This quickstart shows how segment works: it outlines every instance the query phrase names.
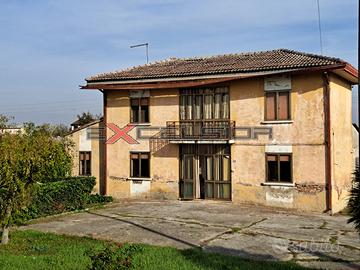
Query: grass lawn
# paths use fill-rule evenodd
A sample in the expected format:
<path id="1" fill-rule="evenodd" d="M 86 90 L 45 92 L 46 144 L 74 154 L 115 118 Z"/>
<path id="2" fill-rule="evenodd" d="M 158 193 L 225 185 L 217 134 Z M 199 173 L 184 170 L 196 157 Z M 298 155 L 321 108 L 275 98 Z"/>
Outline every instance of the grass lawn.
<path id="1" fill-rule="evenodd" d="M 87 254 L 88 250 L 101 250 L 110 245 L 115 245 L 111 243 L 84 237 L 76 237 L 59 235 L 30 231 L 12 231 L 10 235 L 11 239 L 9 244 L 5 246 L 0 246 L 0 269 L 38 269 L 87 269 L 91 266 L 91 261 Z M 257 262 L 241 259 L 237 257 L 205 253 L 198 249 L 178 250 L 174 248 L 166 247 L 157 247 L 146 245 L 141 245 L 141 252 L 135 253 L 131 261 L 131 269 L 162 269 L 166 270 L 177 269 L 199 269 L 216 270 L 221 269 L 223 270 L 230 269 L 305 269 L 293 263 L 281 262 Z"/>

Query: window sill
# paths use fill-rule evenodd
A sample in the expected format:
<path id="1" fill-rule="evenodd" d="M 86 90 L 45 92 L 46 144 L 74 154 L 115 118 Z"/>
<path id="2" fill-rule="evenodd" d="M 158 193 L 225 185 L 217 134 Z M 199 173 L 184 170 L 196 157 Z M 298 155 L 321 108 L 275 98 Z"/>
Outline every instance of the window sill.
<path id="1" fill-rule="evenodd" d="M 149 122 L 147 123 L 130 123 L 130 125 L 141 126 L 151 126 L 151 123 Z"/>
<path id="2" fill-rule="evenodd" d="M 291 124 L 295 121 L 291 120 L 274 120 L 272 121 L 263 121 L 260 123 L 265 125 L 268 124 Z"/>
<path id="3" fill-rule="evenodd" d="M 275 186 L 290 187 L 295 187 L 295 183 L 291 183 L 275 182 L 265 182 L 260 184 L 263 186 Z"/>
<path id="4" fill-rule="evenodd" d="M 139 181 L 151 181 L 152 179 L 153 178 L 143 177 L 130 177 L 128 178 L 127 179 L 127 180 L 131 180 L 132 182 L 132 180 Z"/>

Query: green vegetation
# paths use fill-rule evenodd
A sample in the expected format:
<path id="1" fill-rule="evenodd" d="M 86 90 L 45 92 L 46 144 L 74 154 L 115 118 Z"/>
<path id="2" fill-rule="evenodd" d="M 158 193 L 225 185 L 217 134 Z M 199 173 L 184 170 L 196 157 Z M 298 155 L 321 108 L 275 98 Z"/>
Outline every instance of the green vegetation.
<path id="1" fill-rule="evenodd" d="M 349 213 L 351 217 L 348 223 L 353 222 L 356 229 L 359 233 L 360 235 L 360 172 L 359 167 L 358 165 L 354 173 L 353 181 L 353 185 L 350 193 L 350 197 L 348 203 Z"/>
<path id="2" fill-rule="evenodd" d="M 13 217 L 12 224 L 22 224 L 28 220 L 40 217 L 62 213 L 68 211 L 83 209 L 88 205 L 92 203 L 101 203 L 106 200 L 101 195 L 90 195 L 91 192 L 95 184 L 95 177 L 68 177 L 63 180 L 54 182 L 50 182 L 42 184 L 36 184 L 34 190 L 31 203 L 28 207 L 20 210 Z"/>
<path id="3" fill-rule="evenodd" d="M 27 123 L 23 126 L 25 127 L 25 132 L 24 136 L 33 137 L 36 141 L 36 148 L 39 152 L 37 157 L 42 165 L 33 177 L 34 177 L 35 181 L 43 183 L 61 180 L 65 177 L 69 177 L 71 175 L 72 165 L 72 159 L 71 152 L 73 144 L 69 139 L 55 136 L 56 131 L 55 131 L 53 126 L 46 124 L 38 126 L 32 123 Z"/>
<path id="4" fill-rule="evenodd" d="M 14 270 L 17 269 L 88 269 L 96 266 L 96 269 L 137 269 L 141 270 L 152 269 L 162 269 L 166 270 L 177 269 L 204 269 L 208 270 L 231 269 L 305 269 L 293 263 L 281 262 L 258 262 L 246 260 L 236 257 L 217 254 L 212 254 L 203 252 L 199 249 L 178 250 L 174 248 L 166 247 L 157 247 L 146 245 L 140 245 L 126 244 L 118 246 L 112 243 L 81 237 L 74 237 L 29 231 L 16 231 L 12 233 L 12 240 L 7 246 L 0 246 L 0 269 Z M 101 263 L 104 259 L 107 263 L 107 268 L 101 268 Z"/>
<path id="5" fill-rule="evenodd" d="M 72 167 L 72 159 L 70 154 L 71 144 L 66 138 L 54 138 L 51 130 L 45 126 L 36 126 L 32 123 L 24 124 L 24 132 L 20 132 L 13 134 L 6 132 L 0 134 L 0 225 L 3 231 L 1 244 L 7 244 L 9 228 L 14 222 L 14 217 L 28 207 L 37 191 L 37 187 L 41 183 L 45 183 L 65 177 L 70 175 Z M 8 127 L 9 117 L 0 116 L 0 127 Z"/>
<path id="6" fill-rule="evenodd" d="M 83 112 L 82 114 L 78 115 L 77 116 L 77 123 L 81 126 L 92 122 L 101 118 L 101 115 L 93 115 L 92 113 L 88 112 Z"/>

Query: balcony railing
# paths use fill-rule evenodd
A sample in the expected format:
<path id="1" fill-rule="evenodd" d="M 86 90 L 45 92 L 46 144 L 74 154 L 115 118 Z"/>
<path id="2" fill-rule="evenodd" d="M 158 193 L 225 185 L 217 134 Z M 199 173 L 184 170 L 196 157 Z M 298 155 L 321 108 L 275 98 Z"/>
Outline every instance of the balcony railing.
<path id="1" fill-rule="evenodd" d="M 234 137 L 235 127 L 235 122 L 228 120 L 184 120 L 180 121 L 170 121 L 166 123 L 166 127 L 161 129 L 161 130 L 157 135 L 158 139 L 173 140 L 229 140 Z"/>

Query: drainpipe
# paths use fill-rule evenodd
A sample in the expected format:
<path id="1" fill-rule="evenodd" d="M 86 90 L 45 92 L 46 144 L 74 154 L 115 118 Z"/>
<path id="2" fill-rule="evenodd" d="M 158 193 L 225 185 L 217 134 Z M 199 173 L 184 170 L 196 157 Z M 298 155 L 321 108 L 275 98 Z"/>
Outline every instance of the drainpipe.
<path id="1" fill-rule="evenodd" d="M 100 143 L 103 143 L 103 184 L 101 192 L 102 195 L 107 195 L 107 146 L 106 142 L 107 138 L 107 126 L 106 128 L 107 120 L 107 92 L 103 90 L 100 90 L 101 93 L 102 91 L 103 97 L 103 130 L 104 134 L 101 135 L 103 142 Z"/>
<path id="2" fill-rule="evenodd" d="M 323 82 L 324 116 L 324 129 L 325 151 L 325 173 L 326 189 L 325 187 L 326 193 L 326 212 L 331 213 L 332 207 L 332 171 L 331 148 L 331 124 L 330 111 L 331 113 L 330 106 L 330 95 L 329 76 L 327 72 L 324 72 L 322 78 L 323 78 Z"/>

